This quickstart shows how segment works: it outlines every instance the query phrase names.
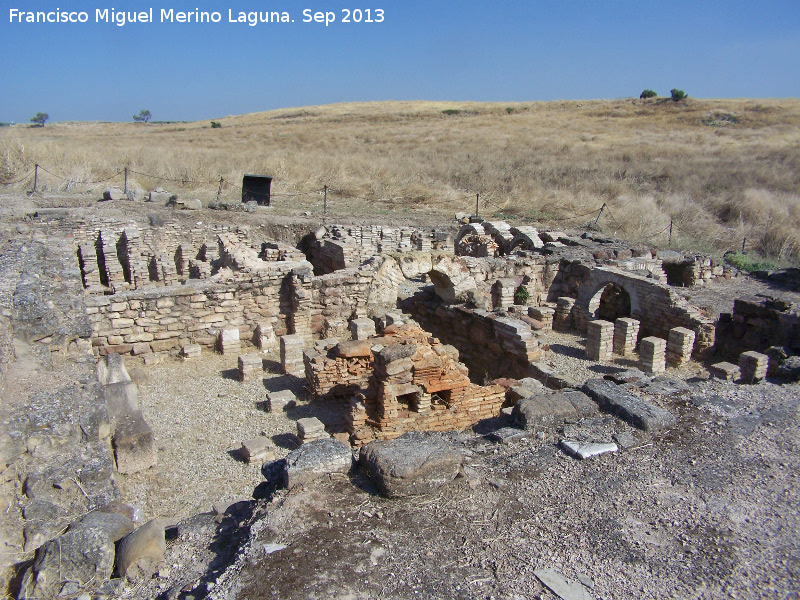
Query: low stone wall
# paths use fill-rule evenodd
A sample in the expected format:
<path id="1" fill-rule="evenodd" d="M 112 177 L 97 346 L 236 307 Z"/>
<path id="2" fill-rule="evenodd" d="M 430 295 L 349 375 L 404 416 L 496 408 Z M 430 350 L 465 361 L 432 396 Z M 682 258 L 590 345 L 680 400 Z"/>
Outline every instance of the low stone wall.
<path id="1" fill-rule="evenodd" d="M 717 327 L 716 350 L 723 356 L 737 360 L 740 354 L 747 351 L 763 352 L 771 346 L 780 346 L 788 348 L 796 352 L 800 350 L 800 307 L 787 301 L 758 298 L 741 298 L 734 301 L 733 313 L 724 313 L 720 315 Z"/>
<path id="2" fill-rule="evenodd" d="M 413 297 L 402 303 L 403 309 L 415 318 L 425 328 L 457 348 L 463 361 L 469 368 L 474 380 L 480 381 L 502 377 L 519 378 L 531 376 L 530 363 L 538 361 L 541 356 L 541 350 L 530 325 L 521 319 L 511 315 L 492 313 L 463 306 L 448 306 L 437 297 L 427 294 Z"/>
<path id="3" fill-rule="evenodd" d="M 238 327 L 244 340 L 250 340 L 260 322 L 272 324 L 276 334 L 301 333 L 310 326 L 310 313 L 308 307 L 298 306 L 298 293 L 311 297 L 311 283 L 299 277 L 289 277 L 294 273 L 310 273 L 310 264 L 286 261 L 272 263 L 272 268 L 260 272 L 247 282 L 239 281 L 225 282 L 200 280 L 169 287 L 129 291 L 109 296 L 86 296 L 86 309 L 93 332 L 92 340 L 96 353 L 103 355 L 112 352 L 124 354 L 134 352 L 134 344 L 140 344 L 136 352 L 160 352 L 188 344 L 198 344 L 213 348 L 219 330 Z"/>

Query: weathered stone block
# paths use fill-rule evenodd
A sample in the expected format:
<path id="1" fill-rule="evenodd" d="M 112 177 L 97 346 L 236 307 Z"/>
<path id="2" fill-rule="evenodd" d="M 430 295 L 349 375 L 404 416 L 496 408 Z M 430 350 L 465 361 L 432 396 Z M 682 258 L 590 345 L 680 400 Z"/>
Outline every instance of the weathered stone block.
<path id="1" fill-rule="evenodd" d="M 612 382 L 601 379 L 590 379 L 583 386 L 583 391 L 597 403 L 602 410 L 616 415 L 636 427 L 647 431 L 659 429 L 673 425 L 676 421 L 675 417 L 666 410 L 651 404 L 636 395 L 621 388 Z"/>

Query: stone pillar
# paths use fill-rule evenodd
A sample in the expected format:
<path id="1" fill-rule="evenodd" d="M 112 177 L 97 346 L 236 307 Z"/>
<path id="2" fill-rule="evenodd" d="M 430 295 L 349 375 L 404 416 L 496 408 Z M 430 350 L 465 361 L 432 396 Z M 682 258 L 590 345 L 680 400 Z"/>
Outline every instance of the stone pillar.
<path id="1" fill-rule="evenodd" d="M 670 367 L 678 367 L 690 361 L 696 335 L 694 331 L 681 327 L 677 327 L 670 330 L 667 343 L 666 354 L 667 365 Z"/>
<path id="2" fill-rule="evenodd" d="M 257 354 L 246 354 L 238 356 L 238 372 L 239 380 L 243 382 L 259 376 L 263 371 L 263 364 L 261 356 Z"/>
<path id="3" fill-rule="evenodd" d="M 766 377 L 769 358 L 767 355 L 753 351 L 749 351 L 741 354 L 739 360 L 739 365 L 741 373 L 741 378 L 744 383 L 754 383 L 763 379 Z"/>
<path id="4" fill-rule="evenodd" d="M 596 320 L 588 322 L 586 349 L 586 358 L 596 361 L 605 361 L 610 359 L 612 355 L 612 345 L 614 334 L 614 324 L 608 321 L 602 320 Z"/>
<path id="5" fill-rule="evenodd" d="M 349 322 L 349 327 L 353 340 L 363 340 L 376 335 L 376 328 L 375 323 L 372 319 L 366 318 L 357 318 L 359 319 L 354 319 Z"/>
<path id="6" fill-rule="evenodd" d="M 284 373 L 294 375 L 298 377 L 305 377 L 305 370 L 303 358 L 303 352 L 304 340 L 301 335 L 285 335 L 280 337 L 280 356 L 282 369 Z"/>
<path id="7" fill-rule="evenodd" d="M 548 330 L 553 329 L 554 317 L 556 311 L 554 309 L 547 307 L 528 307 L 528 316 L 541 322 L 544 330 Z"/>
<path id="8" fill-rule="evenodd" d="M 492 288 L 492 300 L 493 308 L 507 310 L 510 306 L 514 305 L 514 297 L 516 289 L 516 282 L 514 279 L 506 278 L 501 278 L 496 281 Z"/>
<path id="9" fill-rule="evenodd" d="M 666 347 L 667 341 L 661 338 L 655 337 L 646 337 L 640 342 L 639 351 L 642 371 L 650 375 L 657 375 L 665 372 L 666 368 Z"/>
<path id="10" fill-rule="evenodd" d="M 614 325 L 613 349 L 614 353 L 622 356 L 629 356 L 635 351 L 637 343 L 640 324 L 638 320 L 630 318 L 617 318 Z"/>
<path id="11" fill-rule="evenodd" d="M 218 342 L 218 348 L 222 354 L 233 354 L 238 353 L 241 349 L 240 333 L 238 329 L 233 328 L 231 329 L 225 329 L 220 331 Z"/>
<path id="12" fill-rule="evenodd" d="M 265 351 L 273 348 L 277 345 L 278 341 L 275 335 L 272 325 L 268 323 L 261 323 L 256 327 L 254 339 L 256 347 L 263 351 Z"/>
<path id="13" fill-rule="evenodd" d="M 557 301 L 557 306 L 555 310 L 553 321 L 553 329 L 557 331 L 566 331 L 572 329 L 573 327 L 571 312 L 576 300 L 575 298 L 567 297 L 560 297 Z"/>

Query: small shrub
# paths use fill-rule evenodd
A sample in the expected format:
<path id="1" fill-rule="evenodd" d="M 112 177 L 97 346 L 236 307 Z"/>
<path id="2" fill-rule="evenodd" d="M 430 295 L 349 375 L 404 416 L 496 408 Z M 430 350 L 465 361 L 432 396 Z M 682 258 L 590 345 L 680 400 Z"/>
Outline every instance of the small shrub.
<path id="1" fill-rule="evenodd" d="M 650 89 L 646 89 L 640 93 L 640 99 L 644 99 L 653 98 L 657 97 L 657 93 L 654 91 Z"/>
<path id="2" fill-rule="evenodd" d="M 679 102 L 689 97 L 683 90 L 673 88 L 670 92 L 671 98 L 673 102 Z"/>
<path id="3" fill-rule="evenodd" d="M 456 115 L 460 113 L 460 110 L 456 109 L 446 109 L 442 111 L 443 114 L 448 115 Z"/>
<path id="4" fill-rule="evenodd" d="M 729 113 L 719 112 L 715 112 L 702 119 L 701 122 L 703 125 L 717 127 L 721 127 L 738 124 L 740 121 L 736 115 Z"/>
<path id="5" fill-rule="evenodd" d="M 8 127 L 12 124 L 4 122 L 0 122 L 0 127 Z"/>
<path id="6" fill-rule="evenodd" d="M 525 285 L 520 285 L 516 290 L 514 296 L 514 303 L 517 305 L 525 305 L 530 298 L 530 294 Z"/>
<path id="7" fill-rule="evenodd" d="M 752 259 L 749 255 L 738 252 L 725 252 L 724 259 L 727 263 L 736 268 L 750 273 L 761 270 L 770 270 L 776 268 L 775 264 L 768 261 L 764 261 L 758 262 Z"/>
<path id="8" fill-rule="evenodd" d="M 220 122 L 212 121 L 211 122 L 211 128 L 221 128 L 222 126 Z"/>
<path id="9" fill-rule="evenodd" d="M 506 107 L 505 109 L 508 114 L 511 114 L 515 111 L 514 107 Z"/>

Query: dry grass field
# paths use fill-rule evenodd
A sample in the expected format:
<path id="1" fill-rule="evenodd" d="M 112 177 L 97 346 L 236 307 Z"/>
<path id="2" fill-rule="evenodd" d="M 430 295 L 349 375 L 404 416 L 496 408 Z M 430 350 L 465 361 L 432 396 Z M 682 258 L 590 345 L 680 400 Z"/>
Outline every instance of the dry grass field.
<path id="1" fill-rule="evenodd" d="M 329 205 L 336 214 L 474 211 L 476 193 L 480 193 L 481 214 L 554 227 L 579 225 L 593 218 L 604 202 L 608 206 L 599 223 L 603 230 L 631 239 L 666 246 L 670 220 L 674 220 L 673 247 L 719 252 L 740 247 L 744 237 L 749 251 L 786 262 L 797 262 L 800 255 L 800 100 L 694 100 L 674 104 L 670 99 L 526 103 L 390 102 L 333 105 L 288 109 L 217 119 L 222 127 L 212 128 L 210 121 L 183 123 L 59 123 L 40 128 L 17 126 L 0 128 L 0 183 L 17 181 L 38 163 L 51 173 L 40 172 L 39 190 L 81 192 L 110 184 L 84 184 L 114 175 L 124 167 L 152 176 L 131 174 L 129 184 L 149 189 L 158 186 L 207 201 L 216 197 L 218 177 L 239 185 L 243 173 L 273 174 L 275 201 L 313 212 L 322 207 L 318 190 L 330 186 Z M 32 178 L 6 187 L 20 192 L 32 188 Z M 222 197 L 232 200 L 238 197 L 238 189 L 226 184 Z M 280 195 L 304 192 L 312 194 L 290 197 Z M 121 175 L 110 182 L 121 186 Z"/>

